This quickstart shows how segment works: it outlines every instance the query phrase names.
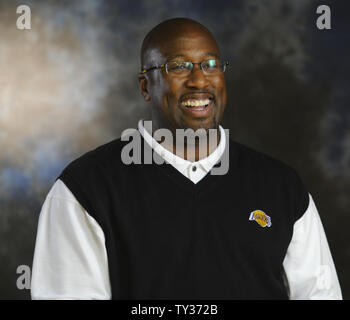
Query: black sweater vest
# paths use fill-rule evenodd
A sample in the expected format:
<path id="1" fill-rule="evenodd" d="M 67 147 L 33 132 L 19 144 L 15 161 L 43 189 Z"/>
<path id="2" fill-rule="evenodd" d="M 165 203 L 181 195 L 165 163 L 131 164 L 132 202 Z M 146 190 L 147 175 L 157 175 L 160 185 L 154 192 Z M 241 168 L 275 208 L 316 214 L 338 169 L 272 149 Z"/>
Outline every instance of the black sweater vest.
<path id="1" fill-rule="evenodd" d="M 100 225 L 105 235 L 112 294 L 112 299 L 288 299 L 288 292 L 285 282 L 282 263 L 292 236 L 294 223 L 306 211 L 309 201 L 308 193 L 295 170 L 275 159 L 233 141 L 229 139 L 229 171 L 224 175 L 207 174 L 199 183 L 194 184 L 169 164 L 135 164 L 125 165 L 121 160 L 121 149 L 128 143 L 117 139 L 85 154 L 68 165 L 59 177 L 72 192 L 79 202 Z M 254 210 L 260 210 L 270 217 L 271 226 L 265 225 L 260 212 L 254 215 Z"/>

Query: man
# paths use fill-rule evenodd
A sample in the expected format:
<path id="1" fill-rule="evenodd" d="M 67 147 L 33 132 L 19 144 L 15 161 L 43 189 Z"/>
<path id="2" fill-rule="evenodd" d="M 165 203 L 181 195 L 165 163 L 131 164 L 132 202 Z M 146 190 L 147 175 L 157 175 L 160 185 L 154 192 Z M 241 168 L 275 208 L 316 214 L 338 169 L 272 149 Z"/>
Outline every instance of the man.
<path id="1" fill-rule="evenodd" d="M 150 31 L 143 41 L 141 52 L 141 71 L 139 78 L 141 93 L 151 107 L 152 128 L 147 130 L 145 122 L 139 121 L 139 131 L 142 136 L 142 163 L 125 163 L 122 154 L 127 142 L 117 139 L 86 154 L 71 163 L 61 174 L 47 196 L 40 215 L 32 275 L 32 299 L 342 299 L 339 283 L 322 225 L 313 200 L 294 170 L 277 160 L 230 140 L 220 124 L 226 105 L 226 88 L 224 74 L 227 63 L 223 61 L 216 41 L 206 27 L 190 19 L 178 18 L 165 21 Z M 202 132 L 194 142 L 172 140 L 159 143 L 151 136 L 161 129 L 167 129 L 175 137 L 178 129 L 191 129 Z M 147 148 L 167 162 L 162 164 L 145 164 L 144 152 Z M 214 169 L 223 162 L 225 153 L 229 155 L 229 167 L 224 174 L 213 174 Z M 213 143 L 199 144 L 209 136 L 210 129 L 216 129 L 219 134 Z M 179 146 L 184 148 L 184 154 L 179 156 Z"/>

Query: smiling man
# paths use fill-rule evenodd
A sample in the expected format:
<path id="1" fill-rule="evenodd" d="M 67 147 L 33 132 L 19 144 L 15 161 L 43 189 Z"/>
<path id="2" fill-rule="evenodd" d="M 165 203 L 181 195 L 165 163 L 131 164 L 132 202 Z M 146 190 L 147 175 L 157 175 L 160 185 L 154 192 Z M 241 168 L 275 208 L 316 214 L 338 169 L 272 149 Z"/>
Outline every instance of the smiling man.
<path id="1" fill-rule="evenodd" d="M 143 148 L 148 148 L 164 160 L 164 164 L 124 163 L 122 153 L 127 143 L 121 139 L 117 139 L 85 154 L 67 166 L 57 180 L 47 196 L 40 215 L 32 274 L 32 299 L 341 299 L 341 292 L 335 268 L 320 219 L 312 198 L 294 169 L 279 161 L 231 140 L 220 125 L 227 102 L 226 86 L 224 73 L 228 63 L 222 59 L 217 43 L 207 28 L 195 21 L 183 17 L 162 22 L 147 34 L 141 47 L 141 71 L 138 77 L 141 93 L 150 106 L 152 130 L 147 128 L 146 121 L 139 120 L 138 127 Z M 225 174 L 213 174 L 215 168 L 223 159 L 225 154 L 229 156 L 229 168 Z M 192 141 L 176 139 L 179 130 L 192 130 L 198 138 Z M 171 133 L 174 139 L 162 141 L 154 138 L 157 131 L 164 129 Z M 207 142 L 211 130 L 216 130 L 217 134 L 214 145 Z M 179 142 L 185 149 L 183 156 L 178 153 Z M 189 156 L 191 149 L 195 156 Z"/>
<path id="2" fill-rule="evenodd" d="M 141 92 L 146 101 L 151 101 L 152 126 L 153 130 L 166 128 L 172 131 L 174 138 L 176 134 L 176 130 L 181 129 L 205 130 L 214 129 L 218 130 L 218 143 L 220 138 L 219 125 L 222 119 L 227 101 L 226 86 L 224 74 L 228 62 L 222 60 L 217 43 L 207 28 L 189 19 L 172 19 L 157 26 L 146 35 L 141 48 L 141 60 L 142 70 L 139 79 Z M 209 145 L 208 134 L 199 135 L 199 139 L 196 144 L 183 142 L 186 150 L 196 152 L 195 161 L 202 157 L 199 154 L 199 147 L 201 138 L 208 142 L 204 155 L 209 155 L 217 145 Z M 163 143 L 164 147 L 176 154 L 176 145 L 170 145 Z"/>
<path id="3" fill-rule="evenodd" d="M 195 130 L 199 128 L 217 128 L 222 119 L 227 100 L 225 80 L 223 70 L 226 66 L 225 62 L 221 60 L 221 56 L 217 43 L 209 31 L 202 25 L 183 19 L 169 21 L 155 27 L 145 38 L 142 45 L 141 54 L 142 75 L 138 76 L 142 93 L 146 101 L 152 101 L 152 119 L 154 129 L 163 128 L 169 128 L 174 131 L 179 128 L 191 128 Z"/>

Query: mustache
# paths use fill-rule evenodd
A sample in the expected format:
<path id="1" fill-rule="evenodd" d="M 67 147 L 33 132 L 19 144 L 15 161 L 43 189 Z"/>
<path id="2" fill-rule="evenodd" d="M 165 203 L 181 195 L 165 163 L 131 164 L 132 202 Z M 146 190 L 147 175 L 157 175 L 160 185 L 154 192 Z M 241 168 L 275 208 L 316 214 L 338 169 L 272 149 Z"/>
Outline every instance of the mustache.
<path id="1" fill-rule="evenodd" d="M 183 100 L 184 97 L 193 95 L 198 94 L 206 94 L 210 95 L 210 98 L 214 100 L 214 102 L 216 101 L 216 97 L 215 94 L 209 91 L 205 91 L 202 90 L 198 91 L 194 91 L 186 92 L 181 95 L 179 99 L 179 102 Z"/>

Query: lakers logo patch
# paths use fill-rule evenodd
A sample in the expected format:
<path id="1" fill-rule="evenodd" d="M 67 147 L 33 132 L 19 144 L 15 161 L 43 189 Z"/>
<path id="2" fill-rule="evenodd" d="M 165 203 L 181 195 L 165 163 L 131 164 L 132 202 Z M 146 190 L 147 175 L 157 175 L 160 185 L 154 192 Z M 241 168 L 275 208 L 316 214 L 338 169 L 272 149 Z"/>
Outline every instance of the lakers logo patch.
<path id="1" fill-rule="evenodd" d="M 254 210 L 256 211 L 251 212 L 249 218 L 250 222 L 251 221 L 255 220 L 260 226 L 265 227 L 269 227 L 272 225 L 270 216 L 266 215 L 263 211 L 259 210 Z"/>

